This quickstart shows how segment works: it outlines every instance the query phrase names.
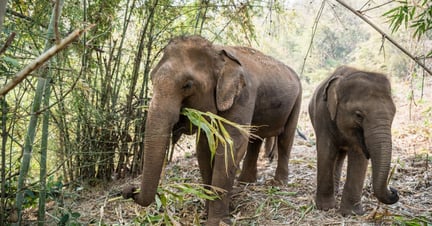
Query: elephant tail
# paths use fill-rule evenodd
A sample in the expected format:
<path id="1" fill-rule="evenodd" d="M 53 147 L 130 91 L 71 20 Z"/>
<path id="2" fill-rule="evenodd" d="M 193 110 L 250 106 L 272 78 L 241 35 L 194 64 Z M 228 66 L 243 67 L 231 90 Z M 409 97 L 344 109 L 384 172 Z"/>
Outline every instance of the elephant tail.
<path id="1" fill-rule="evenodd" d="M 270 146 L 265 148 L 266 150 L 266 156 L 268 159 L 271 164 L 273 160 L 277 154 L 276 149 L 277 141 L 277 137 L 274 137 L 274 139 Z M 308 142 L 311 142 L 303 132 L 297 127 L 296 130 L 298 136 L 304 140 Z M 268 142 L 268 140 L 265 141 Z"/>
<path id="2" fill-rule="evenodd" d="M 277 142 L 277 138 L 275 136 L 274 141 L 273 143 L 272 143 L 270 148 L 268 149 L 266 149 L 266 155 L 269 161 L 269 163 L 272 163 L 275 156 L 277 152 L 275 151 Z"/>
<path id="3" fill-rule="evenodd" d="M 306 136 L 301 130 L 300 132 L 300 130 L 297 126 L 296 131 L 299 137 L 305 140 L 305 141 L 309 141 L 309 140 Z"/>

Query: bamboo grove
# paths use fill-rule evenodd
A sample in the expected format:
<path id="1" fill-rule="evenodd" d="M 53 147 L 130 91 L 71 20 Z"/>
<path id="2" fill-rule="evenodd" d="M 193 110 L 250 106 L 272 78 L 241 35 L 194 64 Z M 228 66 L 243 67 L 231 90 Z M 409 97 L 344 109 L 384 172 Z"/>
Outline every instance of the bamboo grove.
<path id="1" fill-rule="evenodd" d="M 199 1 L 187 3 L 159 0 L 150 1 L 128 0 L 104 1 L 60 1 L 55 2 L 45 1 L 10 1 L 6 10 L 2 39 L 13 33 L 17 35 L 2 57 L 0 68 L 2 86 L 10 81 L 16 72 L 56 43 L 56 39 L 65 37 L 74 30 L 92 27 L 66 48 L 30 74 L 1 100 L 2 122 L 2 152 L 1 175 L 2 179 L 1 222 L 5 222 L 5 213 L 16 205 L 20 213 L 21 208 L 32 205 L 30 197 L 40 194 L 39 222 L 43 223 L 46 192 L 47 183 L 61 180 L 61 186 L 77 186 L 81 183 L 92 185 L 127 175 L 138 175 L 140 171 L 146 106 L 150 97 L 149 73 L 154 63 L 159 57 L 162 47 L 173 35 L 194 33 L 215 32 L 214 37 L 220 39 L 227 36 L 227 30 L 243 30 L 248 39 L 253 37 L 253 29 L 249 21 L 253 12 L 267 6 L 257 1 L 257 8 L 238 3 Z M 221 30 L 211 30 L 203 25 L 211 18 L 217 18 Z"/>

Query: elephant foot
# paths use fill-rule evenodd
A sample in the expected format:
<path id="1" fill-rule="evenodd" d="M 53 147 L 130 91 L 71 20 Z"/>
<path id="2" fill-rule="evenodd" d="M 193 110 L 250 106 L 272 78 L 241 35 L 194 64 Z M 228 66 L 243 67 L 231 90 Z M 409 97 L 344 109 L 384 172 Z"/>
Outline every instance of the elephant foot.
<path id="1" fill-rule="evenodd" d="M 358 215 L 363 215 L 365 212 L 361 203 L 362 202 L 357 202 L 359 203 L 351 204 L 345 204 L 345 205 L 342 203 L 340 208 L 339 211 L 343 216 Z"/>
<path id="2" fill-rule="evenodd" d="M 280 184 L 283 185 L 289 184 L 288 183 L 288 175 L 286 175 L 276 174 L 274 178 L 274 182 L 275 181 Z"/>
<path id="3" fill-rule="evenodd" d="M 226 219 L 222 220 L 218 219 L 208 219 L 205 225 L 206 226 L 228 226 L 232 225 L 232 223 L 230 219 Z"/>
<path id="4" fill-rule="evenodd" d="M 123 189 L 122 194 L 123 198 L 126 199 L 133 198 L 136 191 L 137 190 L 135 186 L 130 185 L 128 186 L 127 186 Z"/>
<path id="5" fill-rule="evenodd" d="M 239 176 L 238 181 L 245 183 L 252 183 L 256 182 L 257 178 L 256 175 L 244 174 L 243 173 Z"/>
<path id="6" fill-rule="evenodd" d="M 324 198 L 320 197 L 316 197 L 316 199 L 315 200 L 317 209 L 324 210 L 326 211 L 330 209 L 336 208 L 336 201 L 334 197 Z"/>
<path id="7" fill-rule="evenodd" d="M 276 180 L 274 177 L 273 179 L 271 179 L 265 182 L 266 185 L 273 186 L 282 186 L 288 184 L 287 181 Z"/>

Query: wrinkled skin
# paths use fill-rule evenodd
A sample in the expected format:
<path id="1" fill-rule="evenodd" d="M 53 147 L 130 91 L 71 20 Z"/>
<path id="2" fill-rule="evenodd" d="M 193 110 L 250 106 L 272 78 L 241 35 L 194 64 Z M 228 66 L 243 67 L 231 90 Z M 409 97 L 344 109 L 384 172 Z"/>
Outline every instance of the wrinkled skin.
<path id="1" fill-rule="evenodd" d="M 178 140 L 182 133 L 194 133 L 196 129 L 191 131 L 186 117 L 180 117 L 180 112 L 183 107 L 193 108 L 204 112 L 208 111 L 219 115 L 231 121 L 242 124 L 259 126 L 254 133 L 262 138 L 278 136 L 278 164 L 275 174 L 275 180 L 286 183 L 288 178 L 288 162 L 300 109 L 301 95 L 301 87 L 299 79 L 294 71 L 280 62 L 253 49 L 242 47 L 217 46 L 198 36 L 175 38 L 165 48 L 163 57 L 151 73 L 154 94 L 149 107 L 144 145 L 143 173 L 140 193 L 134 195 L 135 187 L 126 187 L 123 192 L 124 198 L 133 198 L 135 202 L 143 206 L 153 203 L 159 181 L 166 149 L 172 132 L 174 143 Z M 206 225 L 218 225 L 221 221 L 229 223 L 229 208 L 230 196 L 236 172 L 241 160 L 244 158 L 242 171 L 238 179 L 247 182 L 256 182 L 257 167 L 256 163 L 262 140 L 256 139 L 250 140 L 228 125 L 227 129 L 234 141 L 234 160 L 229 156 L 225 156 L 223 147 L 219 146 L 216 152 L 213 163 L 211 163 L 210 152 L 205 135 L 201 134 L 197 147 L 197 157 L 202 178 L 204 183 L 224 189 L 226 193 L 221 194 L 221 199 L 207 202 L 208 217 Z M 225 158 L 229 160 L 225 166 Z"/>
<path id="2" fill-rule="evenodd" d="M 338 188 L 343 162 L 348 155 L 347 175 L 339 211 L 344 215 L 360 215 L 364 213 L 361 202 L 361 195 L 369 158 L 372 163 L 372 177 L 374 194 L 380 202 L 387 204 L 395 204 L 399 199 L 396 189 L 386 187 L 390 167 L 392 150 L 391 131 L 391 126 L 396 109 L 391 96 L 390 82 L 384 75 L 376 73 L 360 71 L 356 69 L 343 66 L 338 69 L 318 86 L 309 105 L 309 113 L 316 134 L 317 158 L 318 163 L 317 172 L 317 179 L 316 204 L 318 209 L 326 210 L 336 207 L 335 194 Z"/>

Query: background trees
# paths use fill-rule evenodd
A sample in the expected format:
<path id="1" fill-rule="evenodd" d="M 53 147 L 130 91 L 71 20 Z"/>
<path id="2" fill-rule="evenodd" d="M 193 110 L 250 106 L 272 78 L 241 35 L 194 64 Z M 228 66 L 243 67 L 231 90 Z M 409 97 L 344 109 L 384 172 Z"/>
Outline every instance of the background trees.
<path id="1" fill-rule="evenodd" d="M 92 185 L 129 175 L 139 175 L 146 114 L 145 109 L 151 97 L 150 71 L 168 40 L 175 35 L 200 34 L 213 41 L 224 44 L 234 44 L 252 46 L 289 64 L 297 71 L 305 82 L 315 83 L 323 78 L 338 65 L 346 64 L 378 70 L 403 79 L 415 79 L 424 72 L 361 20 L 334 1 L 247 1 L 205 0 L 187 1 L 153 0 L 77 1 L 26 1 L 14 0 L 0 6 L 0 45 L 7 47 L 0 55 L 0 88 L 9 82 L 17 72 L 55 43 L 55 34 L 49 30 L 58 27 L 59 36 L 64 37 L 76 29 L 95 25 L 76 41 L 32 74 L 1 99 L 1 126 L 2 132 L 0 222 L 11 216 L 17 201 L 15 194 L 23 194 L 23 209 L 39 201 L 36 195 L 48 187 L 48 195 L 54 195 L 55 190 L 63 187 L 74 188 L 87 184 Z M 383 1 L 348 1 L 350 5 L 369 17 L 395 38 L 401 44 L 430 67 L 431 37 L 431 0 L 387 3 Z M 60 3 L 61 14 L 56 21 L 51 19 Z M 44 165 L 46 158 L 46 174 L 38 172 Z M 39 98 L 41 102 L 41 108 L 34 107 Z M 23 168 L 27 157 L 29 169 Z"/>

